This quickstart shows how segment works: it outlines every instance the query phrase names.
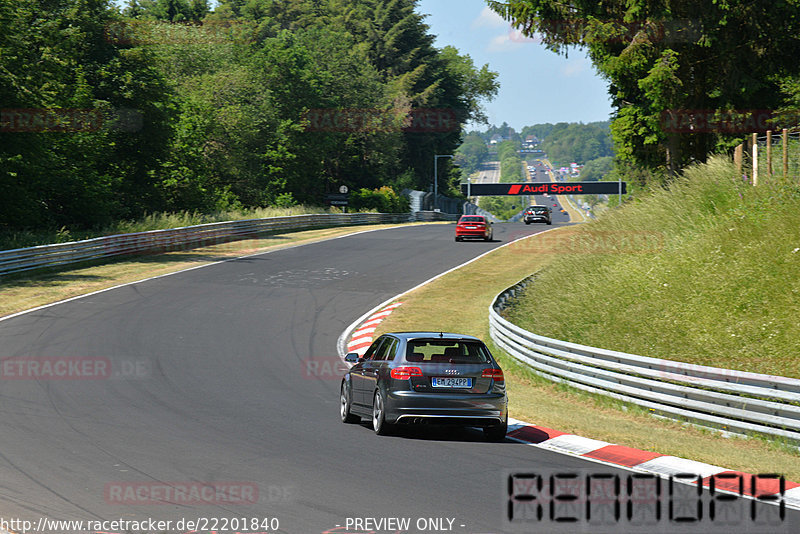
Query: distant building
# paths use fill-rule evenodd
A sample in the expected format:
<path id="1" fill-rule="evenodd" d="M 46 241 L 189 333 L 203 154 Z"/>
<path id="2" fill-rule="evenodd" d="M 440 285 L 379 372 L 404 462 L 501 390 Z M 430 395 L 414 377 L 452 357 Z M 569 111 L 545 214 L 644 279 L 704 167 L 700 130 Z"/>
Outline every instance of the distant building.
<path id="1" fill-rule="evenodd" d="M 524 149 L 532 149 L 536 147 L 539 143 L 539 142 L 538 138 L 534 135 L 528 135 L 525 139 L 522 144 Z"/>

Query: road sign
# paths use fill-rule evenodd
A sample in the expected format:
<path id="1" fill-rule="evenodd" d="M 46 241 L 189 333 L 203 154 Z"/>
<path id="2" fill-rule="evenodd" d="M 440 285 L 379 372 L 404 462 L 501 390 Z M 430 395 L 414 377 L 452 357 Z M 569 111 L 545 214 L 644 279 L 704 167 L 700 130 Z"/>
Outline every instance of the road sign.
<path id="1" fill-rule="evenodd" d="M 329 205 L 336 206 L 348 206 L 349 195 L 346 193 L 332 193 L 325 195 L 325 200 Z"/>
<path id="2" fill-rule="evenodd" d="M 349 190 L 347 186 L 346 185 L 342 185 L 341 187 L 340 185 L 339 192 L 341 194 L 347 194 Z"/>
<path id="3" fill-rule="evenodd" d="M 482 184 L 472 184 L 469 192 L 470 196 L 537 195 L 548 194 L 552 195 L 565 194 L 615 194 L 620 193 L 620 184 L 622 193 L 626 194 L 626 182 L 529 182 L 525 183 L 504 183 Z M 467 194 L 466 184 L 462 184 L 462 193 Z"/>

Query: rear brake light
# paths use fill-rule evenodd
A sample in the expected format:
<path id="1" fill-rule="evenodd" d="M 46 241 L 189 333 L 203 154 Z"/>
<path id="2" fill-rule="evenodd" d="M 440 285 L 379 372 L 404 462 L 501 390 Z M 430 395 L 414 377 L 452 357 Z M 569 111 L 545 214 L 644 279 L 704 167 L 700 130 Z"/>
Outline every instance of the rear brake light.
<path id="1" fill-rule="evenodd" d="M 422 370 L 417 367 L 398 367 L 391 370 L 390 374 L 391 378 L 401 380 L 407 380 L 414 376 L 422 376 Z"/>
<path id="2" fill-rule="evenodd" d="M 497 381 L 504 381 L 504 375 L 502 369 L 496 369 L 491 368 L 482 370 L 482 378 L 491 378 Z"/>

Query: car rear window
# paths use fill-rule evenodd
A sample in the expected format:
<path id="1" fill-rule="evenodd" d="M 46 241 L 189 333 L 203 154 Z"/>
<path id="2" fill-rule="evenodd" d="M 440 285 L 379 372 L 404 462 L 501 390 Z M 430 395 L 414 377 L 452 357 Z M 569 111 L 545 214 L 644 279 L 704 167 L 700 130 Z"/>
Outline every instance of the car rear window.
<path id="1" fill-rule="evenodd" d="M 407 342 L 406 358 L 407 362 L 469 364 L 492 362 L 490 356 L 484 344 L 478 341 L 435 339 L 414 339 Z"/>
<path id="2" fill-rule="evenodd" d="M 461 222 L 484 222 L 484 218 L 483 217 L 475 216 L 468 216 L 466 217 L 462 217 Z"/>

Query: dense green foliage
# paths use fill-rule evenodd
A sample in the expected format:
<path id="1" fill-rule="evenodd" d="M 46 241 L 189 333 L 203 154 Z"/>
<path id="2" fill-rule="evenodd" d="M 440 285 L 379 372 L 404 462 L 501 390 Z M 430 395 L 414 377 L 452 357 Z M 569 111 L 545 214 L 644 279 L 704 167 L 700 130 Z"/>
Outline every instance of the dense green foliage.
<path id="1" fill-rule="evenodd" d="M 489 153 L 486 142 L 477 132 L 471 132 L 465 136 L 463 143 L 455 152 L 455 161 L 461 168 L 464 173 L 468 176 L 478 171 L 481 164 L 487 160 Z"/>
<path id="2" fill-rule="evenodd" d="M 382 187 L 374 190 L 363 188 L 351 194 L 350 201 L 349 210 L 366 210 L 377 211 L 385 213 L 403 213 L 409 211 L 409 202 L 408 198 L 397 194 L 393 189 L 387 186 Z"/>
<path id="3" fill-rule="evenodd" d="M 505 123 L 499 127 L 491 125 L 486 131 L 478 132 L 471 132 L 464 142 L 471 144 L 467 147 L 462 146 L 459 151 L 467 150 L 471 153 L 477 153 L 476 143 L 478 138 L 482 139 L 485 143 L 489 143 L 494 135 L 498 135 L 509 141 L 516 143 L 516 149 L 529 136 L 535 136 L 540 142 L 539 147 L 545 151 L 552 162 L 559 166 L 574 162 L 582 164 L 594 159 L 614 155 L 614 148 L 608 121 L 584 124 L 580 123 L 569 123 L 563 122 L 555 124 L 546 123 L 523 127 L 519 133 Z M 503 160 L 499 153 L 500 142 L 494 150 L 498 150 L 497 159 Z"/>
<path id="4" fill-rule="evenodd" d="M 517 183 L 527 181 L 523 168 L 523 161 L 518 153 L 520 142 L 509 140 L 497 144 L 497 158 L 500 162 L 500 182 L 509 183 Z M 527 206 L 528 197 L 491 196 L 481 198 L 480 206 L 501 219 L 506 220 L 512 217 Z"/>
<path id="5" fill-rule="evenodd" d="M 586 162 L 584 167 L 581 171 L 579 177 L 580 181 L 598 181 L 610 173 L 613 167 L 613 156 L 605 156 L 599 158 L 593 159 Z"/>
<path id="6" fill-rule="evenodd" d="M 221 0 L 211 12 L 207 0 L 131 0 L 121 13 L 107 0 L 0 0 L 0 90 L 4 126 L 0 135 L 0 231 L 51 228 L 99 228 L 116 220 L 137 218 L 148 212 L 194 210 L 205 212 L 273 205 L 322 204 L 324 195 L 345 184 L 352 190 L 428 188 L 435 154 L 450 154 L 460 145 L 463 123 L 484 118 L 479 103 L 497 92 L 496 74 L 449 47 L 437 50 L 414 0 Z M 442 177 L 451 174 L 450 161 L 442 161 Z M 73 118 L 78 115 L 92 118 L 90 125 Z M 53 118 L 69 122 L 54 127 Z"/>
<path id="7" fill-rule="evenodd" d="M 611 133 L 608 122 L 596 122 L 587 124 L 577 123 L 556 123 L 542 140 L 540 147 L 546 152 L 550 161 L 557 166 L 566 166 L 573 162 L 582 165 L 591 160 L 614 155 Z"/>
<path id="8" fill-rule="evenodd" d="M 798 95 L 797 85 L 787 85 L 785 80 L 798 77 L 800 69 L 797 59 L 800 48 L 800 0 L 767 1 L 733 0 L 706 2 L 666 2 L 651 0 L 612 0 L 600 3 L 593 0 L 511 0 L 501 1 L 489 0 L 490 6 L 528 36 L 537 35 L 554 51 L 563 52 L 574 46 L 585 47 L 595 67 L 609 82 L 609 89 L 616 112 L 611 126 L 618 159 L 629 169 L 651 169 L 655 178 L 661 174 L 673 175 L 690 163 L 705 160 L 708 154 L 738 143 L 737 139 L 750 132 L 746 126 L 732 133 L 719 126 L 693 130 L 679 121 L 670 127 L 671 118 L 686 116 L 685 110 L 699 110 L 710 113 L 722 110 L 776 109 L 787 103 L 783 92 Z M 789 125 L 798 124 L 795 112 Z"/>
<path id="9" fill-rule="evenodd" d="M 501 171 L 500 182 L 512 183 L 524 181 L 522 165 L 522 160 L 519 155 L 520 143 L 513 141 L 505 141 L 497 145 L 497 158 L 501 166 Z"/>
<path id="10" fill-rule="evenodd" d="M 521 139 L 524 140 L 530 135 L 537 137 L 540 141 L 546 138 L 551 133 L 555 126 L 550 123 L 544 123 L 542 124 L 536 124 L 531 126 L 527 126 L 523 127 L 520 133 Z"/>

